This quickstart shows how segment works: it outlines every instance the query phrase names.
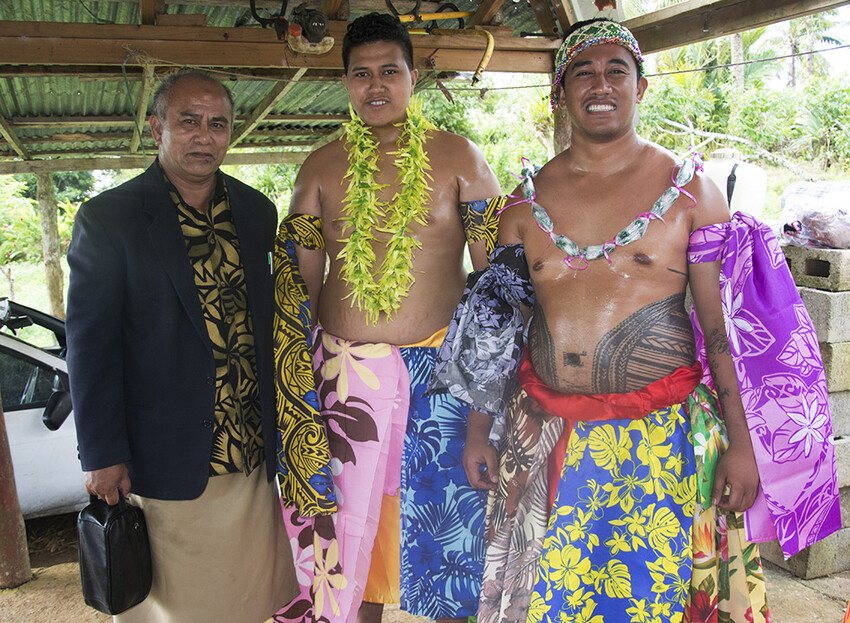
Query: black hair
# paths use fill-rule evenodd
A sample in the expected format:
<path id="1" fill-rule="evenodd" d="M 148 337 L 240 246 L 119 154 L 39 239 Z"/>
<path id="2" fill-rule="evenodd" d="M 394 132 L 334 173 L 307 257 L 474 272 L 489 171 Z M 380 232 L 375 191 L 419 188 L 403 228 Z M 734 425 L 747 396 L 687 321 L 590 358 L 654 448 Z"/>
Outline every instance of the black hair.
<path id="1" fill-rule="evenodd" d="M 166 116 L 167 110 L 171 102 L 173 90 L 178 82 L 185 78 L 195 78 L 213 83 L 221 87 L 225 93 L 230 104 L 231 112 L 231 121 L 234 114 L 234 103 L 231 91 L 221 82 L 209 72 L 197 69 L 190 68 L 185 69 L 166 75 L 161 81 L 154 94 L 153 101 L 151 108 L 151 113 L 160 119 L 164 120 Z"/>
<path id="2" fill-rule="evenodd" d="M 413 70 L 413 48 L 408 31 L 397 17 L 390 14 L 373 12 L 353 20 L 348 26 L 342 45 L 342 55 L 345 73 L 348 71 L 350 53 L 353 48 L 364 44 L 381 41 L 394 42 L 398 43 L 402 50 L 405 61 L 409 69 Z"/>

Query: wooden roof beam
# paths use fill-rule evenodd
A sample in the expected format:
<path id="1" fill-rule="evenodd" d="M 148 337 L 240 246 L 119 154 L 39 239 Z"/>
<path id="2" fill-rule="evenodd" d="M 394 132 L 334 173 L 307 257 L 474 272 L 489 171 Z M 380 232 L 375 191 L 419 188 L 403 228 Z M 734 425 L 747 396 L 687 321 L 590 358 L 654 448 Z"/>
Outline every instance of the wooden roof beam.
<path id="1" fill-rule="evenodd" d="M 109 126 L 132 126 L 135 122 L 133 117 L 124 116 L 120 117 L 89 116 L 85 117 L 17 117 L 12 119 L 13 126 L 47 128 Z M 262 123 L 329 123 L 333 124 L 346 122 L 351 118 L 346 114 L 275 114 L 264 117 Z M 248 116 L 237 116 L 236 121 L 242 122 L 246 120 Z"/>
<path id="2" fill-rule="evenodd" d="M 0 161 L 0 175 L 23 174 L 45 172 L 103 170 L 134 169 L 144 169 L 152 163 L 152 157 L 144 157 L 140 155 L 129 156 L 124 155 L 116 157 L 87 157 L 46 160 L 12 161 Z M 301 164 L 311 152 L 307 151 L 289 152 L 275 151 L 268 152 L 234 153 L 226 155 L 223 165 L 276 164 Z"/>
<path id="3" fill-rule="evenodd" d="M 296 72 L 288 81 L 281 81 L 268 93 L 257 107 L 250 113 L 248 117 L 231 135 L 229 148 L 233 147 L 247 136 L 270 112 L 278 101 L 284 97 L 298 82 L 308 69 L 300 68 Z"/>
<path id="4" fill-rule="evenodd" d="M 12 126 L 6 118 L 0 116 L 0 133 L 13 148 L 19 156 L 25 159 L 29 159 L 31 156 Z"/>
<path id="5" fill-rule="evenodd" d="M 154 65 L 145 66 L 144 75 L 139 91 L 135 121 L 134 133 L 129 146 L 128 152 L 132 154 L 136 152 L 139 148 L 146 121 L 147 111 L 147 103 L 151 93 L 153 90 L 155 67 Z"/>
<path id="6" fill-rule="evenodd" d="M 650 53 L 723 36 L 840 7 L 846 4 L 850 4 L 850 0 L 690 0 L 673 6 L 637 17 L 624 22 L 636 36 L 644 53 Z"/>
<path id="7" fill-rule="evenodd" d="M 477 25 L 490 25 L 501 9 L 504 0 L 481 0 L 473 16 L 468 19 L 467 26 L 470 27 Z"/>
<path id="8" fill-rule="evenodd" d="M 20 22 L 0 22 L 0 56 L 7 64 L 62 65 L 144 65 L 152 59 L 161 64 L 176 64 L 205 67 L 232 68 L 245 67 L 342 69 L 340 44 L 324 55 L 293 54 L 270 29 L 250 29 L 207 27 L 177 27 L 75 24 Z M 494 31 L 495 49 L 488 66 L 491 71 L 551 72 L 552 52 L 557 49 L 559 42 L 542 37 L 524 38 L 513 37 L 511 29 L 503 28 Z M 421 63 L 436 49 L 440 50 L 441 62 L 436 67 L 443 71 L 475 71 L 481 58 L 480 40 L 472 37 L 425 35 L 412 35 L 416 67 L 426 67 Z M 331 22 L 331 32 L 340 41 L 346 22 Z"/>
<path id="9" fill-rule="evenodd" d="M 537 21 L 540 26 L 542 33 L 549 35 L 558 36 L 558 29 L 550 7 L 549 0 L 528 0 Z"/>

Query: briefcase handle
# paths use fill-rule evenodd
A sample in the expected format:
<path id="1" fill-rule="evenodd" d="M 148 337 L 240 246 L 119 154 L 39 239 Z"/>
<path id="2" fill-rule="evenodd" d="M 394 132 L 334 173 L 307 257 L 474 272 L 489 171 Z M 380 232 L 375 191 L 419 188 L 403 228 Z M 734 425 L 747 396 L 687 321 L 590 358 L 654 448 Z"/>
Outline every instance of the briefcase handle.
<path id="1" fill-rule="evenodd" d="M 112 508 L 118 506 L 118 511 L 123 511 L 126 507 L 127 503 L 122 491 L 120 487 L 117 488 L 119 494 L 118 499 L 118 503 L 115 505 L 109 505 L 105 500 L 101 500 L 97 495 L 90 494 L 90 503 L 96 503 L 100 502 L 107 505 L 107 507 Z"/>

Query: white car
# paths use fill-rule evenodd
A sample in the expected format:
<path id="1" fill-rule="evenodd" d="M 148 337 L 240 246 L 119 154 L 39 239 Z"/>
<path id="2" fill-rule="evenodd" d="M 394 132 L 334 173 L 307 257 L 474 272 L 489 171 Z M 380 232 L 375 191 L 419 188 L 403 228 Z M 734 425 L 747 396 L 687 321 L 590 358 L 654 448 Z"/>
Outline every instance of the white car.
<path id="1" fill-rule="evenodd" d="M 78 458 L 76 434 L 69 390 L 65 351 L 65 328 L 62 320 L 5 299 L 0 299 L 0 391 L 16 486 L 22 514 L 26 518 L 76 511 L 85 506 L 89 499 L 84 487 L 82 470 Z M 57 343 L 55 347 L 39 348 L 15 336 L 19 329 L 33 324 L 43 327 L 54 334 Z"/>

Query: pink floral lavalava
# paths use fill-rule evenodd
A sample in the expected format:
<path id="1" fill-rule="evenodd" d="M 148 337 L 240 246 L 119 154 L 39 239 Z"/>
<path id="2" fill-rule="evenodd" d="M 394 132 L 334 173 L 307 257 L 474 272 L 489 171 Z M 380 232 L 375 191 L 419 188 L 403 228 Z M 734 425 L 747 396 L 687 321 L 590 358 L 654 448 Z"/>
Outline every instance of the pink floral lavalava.
<path id="1" fill-rule="evenodd" d="M 778 242 L 770 228 L 740 211 L 730 222 L 703 227 L 691 234 L 688 253 L 690 263 L 721 261 L 720 291 L 727 332 L 761 480 L 761 489 L 755 504 L 746 514 L 747 539 L 758 542 L 778 539 L 786 558 L 841 528 L 832 426 L 825 377 L 815 330 L 798 292 Z M 699 357 L 706 371 L 705 341 L 695 311 L 691 311 Z M 703 380 L 711 385 L 710 374 Z"/>

